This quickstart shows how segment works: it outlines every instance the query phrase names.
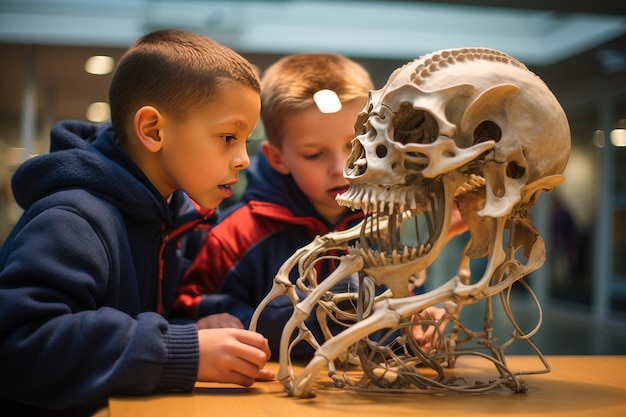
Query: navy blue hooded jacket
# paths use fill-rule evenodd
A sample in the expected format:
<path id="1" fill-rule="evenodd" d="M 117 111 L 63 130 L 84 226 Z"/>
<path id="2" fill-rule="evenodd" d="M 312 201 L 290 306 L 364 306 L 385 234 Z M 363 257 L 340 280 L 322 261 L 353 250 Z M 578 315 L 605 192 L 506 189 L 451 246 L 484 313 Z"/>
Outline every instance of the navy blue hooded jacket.
<path id="1" fill-rule="evenodd" d="M 270 291 L 275 275 L 284 262 L 299 248 L 308 244 L 318 235 L 344 230 L 357 224 L 363 217 L 362 211 L 353 212 L 348 209 L 338 224 L 332 225 L 320 216 L 290 175 L 283 175 L 272 168 L 261 152 L 257 157 L 253 158 L 246 174 L 248 185 L 239 204 L 222 216 L 218 224 L 210 230 L 199 254 L 185 276 L 174 309 L 174 314 L 192 319 L 196 319 L 212 314 L 227 312 L 236 316 L 248 327 L 256 307 Z M 273 358 L 277 358 L 282 330 L 293 311 L 293 305 L 286 296 L 281 296 L 269 305 L 261 315 L 256 329 L 268 339 Z M 314 314 L 306 322 L 307 326 L 319 340 L 324 340 Z M 304 358 L 310 356 L 314 351 L 305 343 L 301 343 L 292 355 Z M 328 275 L 334 267 L 330 262 L 322 262 L 318 275 L 322 279 Z M 298 278 L 297 269 L 293 269 L 290 278 L 293 283 Z M 357 291 L 358 280 L 352 280 L 350 290 Z M 345 292 L 347 282 L 342 283 Z"/>
<path id="2" fill-rule="evenodd" d="M 183 267 L 181 236 L 208 216 L 211 211 L 195 209 L 186 195 L 179 191 L 174 193 L 169 204 L 119 146 L 111 126 L 98 127 L 84 122 L 64 121 L 52 128 L 50 153 L 27 160 L 15 172 L 12 182 L 15 199 L 25 211 L 0 250 L 0 409 L 3 415 L 47 415 L 46 409 L 57 409 L 61 415 L 89 415 L 95 408 L 105 406 L 107 397 L 113 394 L 143 394 L 167 390 L 191 390 L 196 379 L 198 356 L 197 327 L 192 323 L 170 324 L 167 319 Z"/>

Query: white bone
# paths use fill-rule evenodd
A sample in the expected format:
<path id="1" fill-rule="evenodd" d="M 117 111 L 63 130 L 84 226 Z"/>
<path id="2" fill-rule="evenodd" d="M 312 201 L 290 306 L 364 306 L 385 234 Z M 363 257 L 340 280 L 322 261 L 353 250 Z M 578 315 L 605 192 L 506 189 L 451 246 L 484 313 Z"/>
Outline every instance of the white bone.
<path id="1" fill-rule="evenodd" d="M 337 197 L 338 204 L 365 212 L 363 223 L 351 229 L 315 238 L 311 243 L 296 251 L 280 268 L 271 290 L 254 313 L 250 329 L 255 329 L 262 310 L 276 297 L 287 293 L 295 308 L 283 331 L 280 343 L 278 378 L 290 395 L 302 397 L 314 396 L 312 384 L 318 372 L 326 367 L 337 386 L 349 385 L 355 389 L 400 392 L 480 392 L 505 386 L 518 393 L 527 390 L 521 375 L 548 372 L 550 366 L 530 339 L 541 324 L 541 307 L 523 278 L 543 265 L 546 256 L 544 243 L 533 224 L 529 213 L 541 192 L 551 192 L 562 180 L 570 149 L 569 125 L 561 106 L 545 84 L 521 63 L 499 51 L 482 48 L 465 48 L 432 52 L 395 70 L 382 90 L 373 91 L 357 122 L 359 132 L 343 172 L 351 188 Z M 457 274 L 439 287 L 413 297 L 409 289 L 425 282 L 426 270 L 444 249 L 454 207 L 458 207 L 472 235 L 459 257 Z M 475 355 L 492 362 L 501 377 L 484 384 L 463 383 L 461 378 L 448 378 L 444 367 L 452 367 L 463 355 Z M 515 283 L 520 283 L 535 301 L 539 314 L 539 324 L 527 334 L 516 323 L 507 297 Z M 526 343 L 536 353 L 544 369 L 517 372 L 507 367 L 504 350 L 517 340 Z M 501 344 L 493 332 L 493 302 L 499 298 L 513 328 L 510 339 Z M 316 353 L 299 374 L 295 376 L 290 357 L 294 343 L 311 343 Z M 473 331 L 459 318 L 462 308 L 484 301 L 484 328 Z M 314 265 L 336 250 L 345 251 L 336 270 L 327 277 L 318 277 Z M 356 272 L 363 279 L 357 293 L 332 294 L 334 285 Z M 363 376 L 356 383 L 345 375 L 342 382 L 336 372 L 335 361 L 360 365 Z M 416 326 L 434 330 L 433 346 L 421 348 L 411 330 Z M 304 324 L 315 308 L 325 340 L 315 340 Z M 403 223 L 416 221 L 417 243 L 409 247 L 402 242 Z M 474 258 L 486 258 L 485 270 L 473 280 L 469 262 Z M 351 322 L 340 334 L 332 335 L 326 321 L 335 319 Z M 442 319 L 422 318 L 422 312 L 436 305 L 445 308 Z M 348 300 L 356 304 L 356 312 L 342 310 L 339 304 Z M 289 281 L 289 273 L 297 266 L 299 277 L 294 284 Z M 372 283 L 386 287 L 386 291 L 376 297 Z M 421 366 L 435 371 L 435 377 L 420 374 Z M 373 339 L 374 333 L 389 329 L 386 338 Z M 298 300 L 295 286 L 306 295 Z M 447 320 L 452 327 L 446 331 L 444 324 Z"/>

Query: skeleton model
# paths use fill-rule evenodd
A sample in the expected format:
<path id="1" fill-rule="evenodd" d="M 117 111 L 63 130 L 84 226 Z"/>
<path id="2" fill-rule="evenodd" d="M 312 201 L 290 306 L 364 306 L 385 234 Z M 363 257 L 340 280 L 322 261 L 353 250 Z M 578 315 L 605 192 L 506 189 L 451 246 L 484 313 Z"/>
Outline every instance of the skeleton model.
<path id="1" fill-rule="evenodd" d="M 520 393 L 528 389 L 520 377 L 525 374 L 549 372 L 549 366 L 530 338 L 540 325 L 527 335 L 515 323 L 508 300 L 513 283 L 519 283 L 532 295 L 523 278 L 545 262 L 545 246 L 528 213 L 541 192 L 549 192 L 562 181 L 571 146 L 567 119 L 559 103 L 543 82 L 518 61 L 501 52 L 480 47 L 438 51 L 421 57 L 396 70 L 382 89 L 373 91 L 356 124 L 356 137 L 343 173 L 350 182 L 350 189 L 336 198 L 340 204 L 365 213 L 364 221 L 354 229 L 322 236 L 295 252 L 276 275 L 273 288 L 256 310 L 251 326 L 254 330 L 261 311 L 273 299 L 283 294 L 291 298 L 295 311 L 283 330 L 280 348 L 278 378 L 291 396 L 313 397 L 312 382 L 325 367 L 338 387 L 348 384 L 356 389 L 398 392 L 481 392 L 503 386 Z M 444 248 L 455 204 L 472 234 L 460 258 L 458 273 L 442 285 L 420 295 L 412 295 L 409 287 L 425 283 L 426 269 Z M 494 364 L 500 377 L 485 383 L 469 383 L 462 377 L 447 375 L 463 355 L 475 355 Z M 517 340 L 527 343 L 542 361 L 543 370 L 515 372 L 507 366 L 504 349 Z M 494 295 L 498 297 L 513 328 L 511 339 L 502 345 L 492 332 Z M 465 326 L 458 315 L 464 306 L 481 302 L 485 304 L 484 328 L 474 331 Z M 316 352 L 298 376 L 294 373 L 290 354 L 293 343 L 310 342 Z M 410 329 L 415 325 L 434 329 L 433 345 L 428 350 L 417 343 Z M 330 290 L 351 274 L 358 274 L 360 288 L 337 294 Z M 325 340 L 316 340 L 303 322 L 314 313 L 325 333 Z M 321 259 L 335 259 L 339 264 L 332 274 L 318 278 L 315 266 Z M 440 321 L 419 314 L 432 306 L 444 306 L 446 313 Z M 485 265 L 482 276 L 472 277 L 469 265 L 473 258 L 483 258 Z M 327 324 L 331 321 L 345 325 L 345 330 L 333 335 Z M 412 230 L 416 242 L 409 245 L 402 242 L 407 230 Z M 289 281 L 289 274 L 296 266 L 300 275 L 295 284 Z M 347 255 L 332 258 L 329 253 L 341 248 Z M 362 375 L 358 381 L 349 377 L 355 368 Z M 340 363 L 344 366 L 343 379 L 337 371 Z"/>

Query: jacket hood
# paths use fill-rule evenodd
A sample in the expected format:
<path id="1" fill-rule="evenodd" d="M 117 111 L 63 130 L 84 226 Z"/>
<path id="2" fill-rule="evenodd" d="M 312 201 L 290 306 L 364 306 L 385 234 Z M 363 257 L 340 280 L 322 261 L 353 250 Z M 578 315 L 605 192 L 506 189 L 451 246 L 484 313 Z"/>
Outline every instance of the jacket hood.
<path id="1" fill-rule="evenodd" d="M 12 188 L 17 203 L 25 210 L 37 201 L 60 190 L 76 188 L 85 189 L 111 202 L 123 212 L 145 217 L 150 213 L 160 213 L 158 221 L 169 218 L 167 202 L 117 143 L 114 131 L 110 124 L 99 126 L 80 121 L 62 121 L 54 125 L 51 131 L 50 152 L 28 160 L 19 166 L 12 178 Z M 160 208 L 155 211 L 155 205 Z"/>

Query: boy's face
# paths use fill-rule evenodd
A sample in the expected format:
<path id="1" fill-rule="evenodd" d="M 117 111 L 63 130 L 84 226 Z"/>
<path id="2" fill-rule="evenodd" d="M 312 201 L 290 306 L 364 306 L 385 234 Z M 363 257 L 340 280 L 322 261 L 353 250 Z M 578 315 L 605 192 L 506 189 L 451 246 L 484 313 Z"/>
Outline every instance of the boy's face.
<path id="1" fill-rule="evenodd" d="M 151 179 L 164 196 L 180 188 L 203 208 L 215 208 L 223 199 L 232 196 L 231 186 L 237 182 L 239 172 L 250 164 L 245 143 L 257 122 L 260 110 L 260 96 L 256 91 L 233 81 L 227 81 L 219 90 L 210 105 L 190 111 L 182 121 L 164 116 L 159 132 L 162 143 L 160 151 L 156 153 L 158 160 L 158 171 Z"/>
<path id="2" fill-rule="evenodd" d="M 280 162 L 275 163 L 269 158 L 273 167 L 283 174 L 291 173 L 295 181 L 309 199 L 320 215 L 332 224 L 337 224 L 344 212 L 346 207 L 339 206 L 335 200 L 336 194 L 347 191 L 349 183 L 343 176 L 343 168 L 351 150 L 351 143 L 354 138 L 354 123 L 366 100 L 353 100 L 343 104 L 343 109 L 336 113 L 323 114 L 314 106 L 284 118 L 284 137 L 280 151 L 274 148 Z"/>

